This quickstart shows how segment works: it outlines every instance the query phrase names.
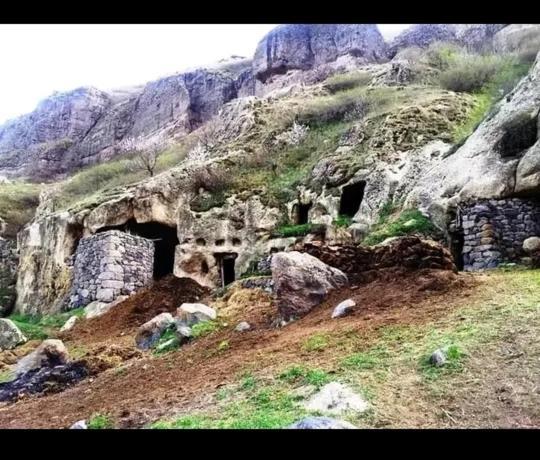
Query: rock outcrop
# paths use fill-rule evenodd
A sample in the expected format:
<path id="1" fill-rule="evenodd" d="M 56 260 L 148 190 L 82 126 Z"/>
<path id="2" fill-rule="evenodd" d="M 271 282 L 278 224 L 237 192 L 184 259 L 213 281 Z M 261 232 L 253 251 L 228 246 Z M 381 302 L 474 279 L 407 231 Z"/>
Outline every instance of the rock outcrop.
<path id="1" fill-rule="evenodd" d="M 0 317 L 7 316 L 11 311 L 14 305 L 16 296 L 16 275 L 18 263 L 18 254 L 14 242 L 0 237 Z"/>
<path id="2" fill-rule="evenodd" d="M 376 25 L 372 24 L 295 24 L 280 26 L 268 33 L 258 44 L 253 60 L 253 73 L 259 81 L 264 82 L 274 75 L 281 75 L 290 70 L 308 70 L 326 63 L 336 61 L 339 57 L 349 55 L 360 59 L 363 63 L 378 61 L 385 57 L 386 49 L 386 44 Z"/>
<path id="3" fill-rule="evenodd" d="M 20 330 L 11 320 L 5 319 L 0 319 L 0 351 L 12 349 L 18 345 L 25 342 L 27 340 Z"/>
<path id="4" fill-rule="evenodd" d="M 30 371 L 45 367 L 51 368 L 57 366 L 66 364 L 69 359 L 69 355 L 65 346 L 61 340 L 53 339 L 46 339 L 35 350 L 21 359 L 16 366 L 16 375 L 20 376 Z"/>
<path id="5" fill-rule="evenodd" d="M 272 261 L 272 275 L 274 282 L 274 290 L 280 315 L 283 319 L 287 320 L 305 315 L 324 300 L 333 290 L 345 287 L 348 283 L 347 276 L 341 271 L 326 264 L 313 256 L 295 251 L 274 254 Z"/>

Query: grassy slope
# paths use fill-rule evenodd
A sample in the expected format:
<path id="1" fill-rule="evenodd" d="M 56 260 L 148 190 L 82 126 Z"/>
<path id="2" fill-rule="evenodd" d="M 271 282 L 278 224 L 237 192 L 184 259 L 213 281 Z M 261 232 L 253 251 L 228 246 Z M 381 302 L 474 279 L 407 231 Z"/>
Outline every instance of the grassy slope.
<path id="1" fill-rule="evenodd" d="M 220 389 L 216 394 L 217 403 L 213 408 L 154 423 L 154 428 L 277 428 L 286 426 L 306 414 L 299 403 L 302 399 L 298 388 L 307 385 L 320 386 L 327 382 L 336 380 L 348 383 L 370 401 L 372 408 L 361 416 L 348 415 L 344 418 L 362 427 L 468 427 L 537 426 L 540 421 L 539 399 L 535 381 L 539 371 L 540 341 L 540 310 L 536 294 L 540 286 L 540 271 L 495 272 L 489 276 L 470 300 L 463 302 L 446 316 L 423 324 L 384 326 L 375 333 L 375 337 L 353 331 L 335 336 L 315 333 L 303 343 L 303 351 L 315 359 L 299 359 L 298 363 L 288 363 L 271 376 L 248 371 L 239 375 L 237 384 Z M 429 354 L 437 348 L 452 345 L 452 354 L 447 365 L 441 368 L 433 368 L 428 363 Z M 332 349 L 332 359 L 326 361 L 320 357 Z"/>

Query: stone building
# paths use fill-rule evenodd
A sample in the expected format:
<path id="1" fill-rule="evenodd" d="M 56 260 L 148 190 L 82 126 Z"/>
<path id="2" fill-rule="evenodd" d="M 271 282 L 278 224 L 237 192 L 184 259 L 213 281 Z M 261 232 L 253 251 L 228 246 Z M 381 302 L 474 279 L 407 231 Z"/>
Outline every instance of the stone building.
<path id="1" fill-rule="evenodd" d="M 467 271 L 496 267 L 502 262 L 519 262 L 525 255 L 522 248 L 523 241 L 529 237 L 540 235 L 540 202 L 532 199 L 522 198 L 493 199 L 462 203 L 455 224 L 457 245 L 461 253 L 461 268 Z"/>
<path id="2" fill-rule="evenodd" d="M 83 307 L 95 300 L 102 302 L 111 302 L 121 295 L 129 295 L 145 285 L 152 280 L 154 269 L 154 242 L 145 238 L 115 230 L 109 230 L 81 239 L 74 255 L 73 278 L 70 300 L 70 308 Z"/>

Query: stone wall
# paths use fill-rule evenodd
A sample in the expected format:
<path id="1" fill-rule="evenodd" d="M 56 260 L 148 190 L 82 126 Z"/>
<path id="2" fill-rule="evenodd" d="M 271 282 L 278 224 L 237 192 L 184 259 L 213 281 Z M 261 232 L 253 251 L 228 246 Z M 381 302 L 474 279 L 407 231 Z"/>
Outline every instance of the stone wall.
<path id="1" fill-rule="evenodd" d="M 18 263 L 18 256 L 15 242 L 0 237 L 0 317 L 7 316 L 11 311 L 15 302 L 16 294 L 15 286 L 16 284 L 16 275 Z"/>
<path id="2" fill-rule="evenodd" d="M 131 294 L 151 281 L 153 273 L 154 249 L 154 243 L 147 239 L 118 231 L 114 230 L 96 234 L 81 240 L 75 254 L 72 287 L 70 299 L 70 309 L 85 306 L 95 300 L 103 302 L 113 302 L 118 296 Z"/>
<path id="3" fill-rule="evenodd" d="M 540 203 L 527 199 L 511 198 L 496 200 L 483 200 L 467 203 L 461 206 L 460 214 L 464 240 L 463 253 L 463 261 L 464 269 L 468 271 L 496 267 L 502 262 L 517 262 L 523 256 L 522 243 L 527 237 L 540 235 Z"/>

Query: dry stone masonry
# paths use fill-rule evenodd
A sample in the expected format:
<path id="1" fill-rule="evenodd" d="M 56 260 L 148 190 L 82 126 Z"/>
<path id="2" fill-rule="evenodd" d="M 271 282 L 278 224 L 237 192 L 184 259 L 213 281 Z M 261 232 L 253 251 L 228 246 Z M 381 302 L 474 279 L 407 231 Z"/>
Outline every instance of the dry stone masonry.
<path id="1" fill-rule="evenodd" d="M 523 241 L 529 237 L 539 235 L 540 203 L 530 200 L 514 198 L 496 200 L 482 200 L 466 204 L 461 207 L 461 214 L 464 244 L 463 249 L 463 261 L 464 269 L 468 271 L 489 268 L 494 268 L 504 261 L 519 261 L 524 255 L 522 248 Z"/>
<path id="2" fill-rule="evenodd" d="M 145 285 L 152 279 L 153 272 L 154 244 L 151 240 L 118 231 L 112 230 L 81 239 L 75 255 L 73 284 L 70 300 L 70 309 L 85 306 L 95 300 L 102 302 L 111 302 L 121 295 L 129 295 Z"/>

